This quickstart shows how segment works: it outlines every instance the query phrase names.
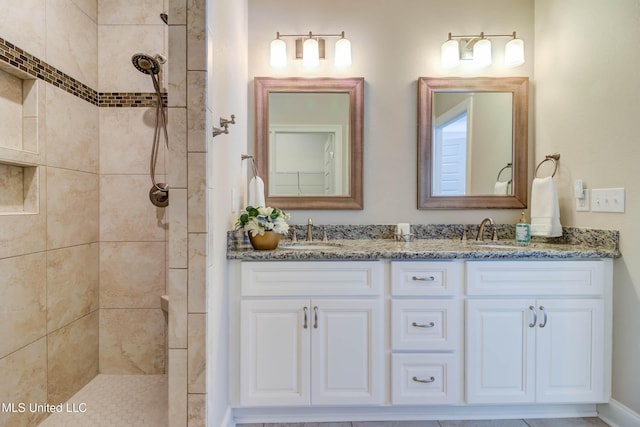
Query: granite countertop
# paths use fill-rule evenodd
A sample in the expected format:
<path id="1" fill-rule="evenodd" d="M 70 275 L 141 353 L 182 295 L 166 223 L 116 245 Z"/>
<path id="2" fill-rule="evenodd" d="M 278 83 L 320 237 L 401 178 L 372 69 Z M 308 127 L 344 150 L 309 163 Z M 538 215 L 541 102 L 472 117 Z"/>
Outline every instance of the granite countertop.
<path id="1" fill-rule="evenodd" d="M 326 243 L 318 242 L 302 242 L 294 243 L 282 242 L 277 249 L 269 251 L 260 251 L 249 248 L 230 249 L 227 254 L 228 259 L 273 261 L 292 260 L 369 260 L 390 259 L 403 260 L 460 259 L 580 259 L 615 258 L 621 255 L 616 248 L 598 247 L 582 244 L 534 243 L 526 245 L 517 244 L 512 241 L 504 241 L 494 244 L 489 241 L 481 242 L 446 239 L 421 239 L 406 243 L 388 239 L 371 240 L 367 239 L 351 239 L 349 240 L 337 240 Z"/>

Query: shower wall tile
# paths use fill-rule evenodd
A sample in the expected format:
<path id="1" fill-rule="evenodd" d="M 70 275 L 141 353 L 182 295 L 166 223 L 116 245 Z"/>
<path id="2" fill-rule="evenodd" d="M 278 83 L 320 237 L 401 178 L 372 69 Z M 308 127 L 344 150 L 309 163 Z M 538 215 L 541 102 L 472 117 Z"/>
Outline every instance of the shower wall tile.
<path id="1" fill-rule="evenodd" d="M 168 181 L 171 183 L 171 188 L 187 188 L 187 112 L 186 108 L 174 107 L 168 108 L 168 122 L 169 144 L 167 164 Z"/>
<path id="2" fill-rule="evenodd" d="M 188 319 L 188 393 L 206 393 L 206 357 L 205 353 L 206 349 L 206 314 L 189 314 Z"/>
<path id="3" fill-rule="evenodd" d="M 94 377 L 98 374 L 98 331 L 99 321 L 98 310 L 79 319 L 53 333 L 49 334 L 47 338 L 47 345 L 48 361 L 47 365 L 48 375 L 48 397 L 47 402 L 51 404 L 58 404 L 67 400 Z"/>
<path id="4" fill-rule="evenodd" d="M 23 88 L 22 79 L 17 77 L 0 69 L 0 108 L 0 116 L 2 119 L 0 122 L 0 135 L 2 135 L 0 142 L 0 146 L 15 149 L 22 149 L 23 143 L 22 127 L 21 125 L 23 118 Z"/>
<path id="5" fill-rule="evenodd" d="M 47 249 L 53 249 L 87 243 L 96 242 L 99 236 L 99 220 L 98 216 L 99 208 L 98 185 L 99 181 L 97 175 L 88 173 L 48 167 L 47 172 Z"/>
<path id="6" fill-rule="evenodd" d="M 99 25 L 98 30 L 98 66 L 99 92 L 153 92 L 154 88 L 150 76 L 140 72 L 132 66 L 131 58 L 134 53 L 142 53 L 153 55 L 166 53 L 164 41 L 165 25 L 156 25 L 135 26 L 129 25 Z"/>
<path id="7" fill-rule="evenodd" d="M 125 24 L 134 25 L 147 25 L 152 24 L 161 25 L 165 25 L 160 17 L 160 13 L 164 11 L 163 0 L 138 0 L 134 1 L 128 0 L 98 0 L 99 21 L 99 25 Z"/>
<path id="8" fill-rule="evenodd" d="M 98 0 L 72 0 L 80 10 L 81 10 L 94 22 L 98 23 Z"/>
<path id="9" fill-rule="evenodd" d="M 0 398 L 0 402 L 47 402 L 47 361 L 46 357 L 47 351 L 46 339 L 44 337 L 22 348 L 6 357 L 0 359 Z M 34 426 L 47 415 L 35 412 L 15 413 L 0 411 L 0 426 Z"/>
<path id="10" fill-rule="evenodd" d="M 46 57 L 46 16 L 45 11 L 46 0 L 22 0 L 17 7 L 5 5 L 10 2 L 4 2 L 0 16 L 0 27 L 2 31 L 1 37 L 33 55 L 45 59 Z"/>
<path id="11" fill-rule="evenodd" d="M 168 343 L 170 349 L 187 347 L 187 329 L 188 325 L 187 308 L 187 269 L 169 269 L 168 289 L 169 301 Z"/>
<path id="12" fill-rule="evenodd" d="M 172 189 L 170 193 L 171 201 L 169 208 L 169 240 L 168 244 L 169 260 L 169 268 L 187 268 L 188 264 L 188 234 L 187 229 L 188 225 L 187 220 L 187 189 Z"/>
<path id="13" fill-rule="evenodd" d="M 207 233 L 189 233 L 189 240 L 188 297 L 188 313 L 206 313 L 206 241 Z"/>
<path id="14" fill-rule="evenodd" d="M 165 242 L 100 242 L 100 308 L 160 308 L 160 296 L 166 294 L 165 287 Z"/>
<path id="15" fill-rule="evenodd" d="M 100 180 L 100 241 L 165 241 L 165 231 L 167 227 L 166 208 L 158 208 L 151 204 L 148 195 L 151 183 L 148 175 L 101 175 Z M 159 175 L 158 180 L 163 181 L 163 177 Z"/>
<path id="16" fill-rule="evenodd" d="M 206 232 L 206 153 L 188 153 L 188 232 Z"/>
<path id="17" fill-rule="evenodd" d="M 206 70 L 206 55 L 207 51 L 206 30 L 206 0 L 187 0 L 187 33 L 188 57 L 187 70 Z"/>
<path id="18" fill-rule="evenodd" d="M 8 354 L 27 344 L 35 341 L 46 334 L 46 257 L 45 252 L 4 259 L 0 261 L 0 318 L 0 358 Z"/>
<path id="19" fill-rule="evenodd" d="M 46 61 L 51 65 L 63 71 L 83 83 L 93 88 L 98 87 L 98 57 L 97 24 L 71 0 L 48 0 L 46 4 Z"/>
<path id="20" fill-rule="evenodd" d="M 167 104 L 171 107 L 186 107 L 187 103 L 187 43 L 186 26 L 182 25 L 170 25 L 168 31 L 169 35 L 168 52 L 168 87 L 170 95 Z"/>
<path id="21" fill-rule="evenodd" d="M 165 370 L 165 347 L 164 314 L 161 309 L 100 309 L 100 330 L 99 334 L 100 348 L 99 360 L 100 374 L 163 374 Z"/>
<path id="22" fill-rule="evenodd" d="M 206 427 L 206 394 L 188 394 L 188 416 L 187 423 L 188 427 Z"/>
<path id="23" fill-rule="evenodd" d="M 186 427 L 188 402 L 187 399 L 187 349 L 169 349 L 169 355 L 168 378 L 168 400 L 169 404 L 168 411 L 168 425 L 172 427 Z"/>
<path id="24" fill-rule="evenodd" d="M 205 113 L 206 103 L 206 72 L 202 71 L 187 71 L 187 110 L 188 117 L 187 121 L 188 127 L 188 152 L 206 152 L 205 135 L 205 122 L 206 117 Z"/>
<path id="25" fill-rule="evenodd" d="M 84 100 L 48 84 L 46 89 L 47 145 L 47 159 L 48 165 L 62 168 L 94 173 L 98 173 L 99 164 L 98 139 L 99 130 L 98 107 L 89 104 Z"/>
<path id="26" fill-rule="evenodd" d="M 156 113 L 155 108 L 99 108 L 99 115 L 100 130 L 99 134 L 100 148 L 100 174 L 149 174 L 150 164 L 154 135 Z M 165 174 L 165 141 L 162 135 L 158 148 L 158 159 L 156 169 L 157 174 Z"/>
<path id="27" fill-rule="evenodd" d="M 48 332 L 54 331 L 98 309 L 99 285 L 99 243 L 93 243 L 49 251 L 47 255 L 47 328 Z"/>
<path id="28" fill-rule="evenodd" d="M 40 167 L 38 172 L 39 188 L 39 212 L 35 214 L 5 215 L 0 215 L 0 259 L 2 258 L 36 252 L 45 250 L 46 245 L 46 197 L 45 199 L 46 177 L 45 168 Z"/>
<path id="29" fill-rule="evenodd" d="M 186 5 L 186 0 L 168 0 L 169 4 L 168 11 L 169 9 L 169 25 L 185 25 L 187 12 Z"/>

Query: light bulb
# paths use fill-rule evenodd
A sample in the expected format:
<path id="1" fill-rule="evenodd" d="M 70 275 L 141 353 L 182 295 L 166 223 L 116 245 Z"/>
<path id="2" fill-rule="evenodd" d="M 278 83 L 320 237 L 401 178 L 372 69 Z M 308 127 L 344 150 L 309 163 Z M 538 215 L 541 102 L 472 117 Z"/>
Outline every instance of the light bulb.
<path id="1" fill-rule="evenodd" d="M 443 44 L 441 48 L 441 67 L 447 69 L 452 68 L 458 65 L 460 60 L 459 48 L 459 44 L 457 40 L 449 40 Z"/>
<path id="2" fill-rule="evenodd" d="M 488 39 L 481 39 L 476 42 L 473 48 L 473 61 L 475 66 L 480 68 L 485 67 L 491 64 L 492 60 L 491 43 Z"/>
<path id="3" fill-rule="evenodd" d="M 271 42 L 270 49 L 270 65 L 275 68 L 281 68 L 285 67 L 287 63 L 286 52 L 286 43 L 282 39 L 276 38 Z"/>
<path id="4" fill-rule="evenodd" d="M 315 67 L 319 65 L 319 52 L 318 41 L 312 38 L 309 38 L 304 41 L 303 48 L 303 66 L 308 67 Z"/>
<path id="5" fill-rule="evenodd" d="M 504 65 L 507 67 L 513 67 L 521 65 L 525 62 L 524 57 L 524 45 L 523 40 L 514 38 L 505 45 Z"/>
<path id="6" fill-rule="evenodd" d="M 336 42 L 334 56 L 335 54 L 334 62 L 335 66 L 340 67 L 346 67 L 352 65 L 351 50 L 351 44 L 349 40 L 343 37 Z"/>

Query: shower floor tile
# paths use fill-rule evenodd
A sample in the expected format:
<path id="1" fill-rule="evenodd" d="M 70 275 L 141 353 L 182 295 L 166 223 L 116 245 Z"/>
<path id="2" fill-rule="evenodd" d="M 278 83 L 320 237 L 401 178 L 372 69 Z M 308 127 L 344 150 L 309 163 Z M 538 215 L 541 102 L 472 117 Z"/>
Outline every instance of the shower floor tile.
<path id="1" fill-rule="evenodd" d="M 102 375 L 97 376 L 65 403 L 62 407 L 62 412 L 52 414 L 40 424 L 40 427 L 126 427 L 130 426 L 141 427 L 162 427 L 167 426 L 167 375 Z"/>

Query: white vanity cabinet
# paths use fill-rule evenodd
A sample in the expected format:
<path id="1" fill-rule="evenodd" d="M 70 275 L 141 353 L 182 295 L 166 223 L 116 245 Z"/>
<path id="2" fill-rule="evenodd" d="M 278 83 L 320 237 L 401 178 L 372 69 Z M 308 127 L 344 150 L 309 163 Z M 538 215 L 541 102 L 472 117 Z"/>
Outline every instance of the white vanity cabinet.
<path id="1" fill-rule="evenodd" d="M 356 405 L 379 404 L 384 400 L 384 375 L 383 274 L 380 262 L 320 262 L 247 262 L 242 264 L 240 312 L 240 382 L 239 389 L 241 406 Z"/>
<path id="2" fill-rule="evenodd" d="M 435 405 L 460 403 L 462 394 L 461 338 L 463 334 L 463 326 L 460 294 L 463 263 L 451 261 L 391 261 L 391 403 L 395 405 Z"/>
<path id="3" fill-rule="evenodd" d="M 468 261 L 467 266 L 466 338 L 466 399 L 469 404 L 536 403 L 596 403 L 608 401 L 610 392 L 609 380 L 610 354 L 610 311 L 610 286 L 604 286 L 610 278 L 610 264 L 603 261 Z"/>

